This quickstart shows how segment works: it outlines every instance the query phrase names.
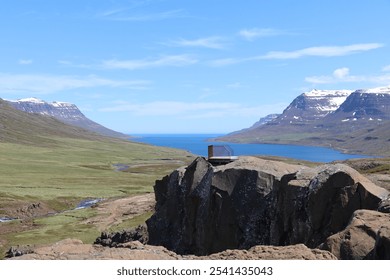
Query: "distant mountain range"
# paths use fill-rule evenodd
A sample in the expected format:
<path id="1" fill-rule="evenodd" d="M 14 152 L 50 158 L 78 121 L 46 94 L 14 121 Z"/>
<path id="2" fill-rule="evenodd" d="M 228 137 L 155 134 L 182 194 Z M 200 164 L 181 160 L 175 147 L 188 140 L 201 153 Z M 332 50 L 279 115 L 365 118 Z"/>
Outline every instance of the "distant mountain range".
<path id="1" fill-rule="evenodd" d="M 33 114 L 18 110 L 14 108 L 6 101 L 0 99 L 0 142 L 6 143 L 30 145 L 35 146 L 49 146 L 56 145 L 59 138 L 67 138 L 91 140 L 98 140 L 107 139 L 107 137 L 76 126 L 66 124 L 52 117 L 45 116 L 40 114 Z"/>
<path id="2" fill-rule="evenodd" d="M 48 102 L 35 98 L 29 98 L 25 99 L 20 99 L 15 101 L 7 100 L 6 101 L 9 105 L 18 110 L 30 113 L 46 116 L 52 117 L 66 124 L 78 127 L 106 136 L 118 138 L 128 138 L 128 136 L 124 134 L 114 131 L 103 126 L 89 119 L 80 111 L 76 105 L 70 103 L 64 102 Z"/>
<path id="3" fill-rule="evenodd" d="M 331 147 L 348 152 L 375 155 L 390 155 L 390 86 L 363 90 L 313 90 L 302 94 L 295 98 L 287 108 L 279 116 L 271 115 L 261 119 L 251 127 L 227 135 L 216 139 L 222 141 L 260 143 L 270 143 L 312 145 Z"/>

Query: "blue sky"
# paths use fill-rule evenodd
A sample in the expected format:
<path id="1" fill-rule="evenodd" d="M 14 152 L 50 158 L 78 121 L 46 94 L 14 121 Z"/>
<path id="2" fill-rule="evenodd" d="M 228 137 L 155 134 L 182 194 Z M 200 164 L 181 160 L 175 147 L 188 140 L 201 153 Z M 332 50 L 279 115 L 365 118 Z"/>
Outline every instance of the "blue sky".
<path id="1" fill-rule="evenodd" d="M 226 133 L 250 126 L 261 117 L 271 113 L 279 113 L 298 95 L 311 89 L 355 89 L 390 85 L 390 16 L 390 0 L 352 1 L 345 0 L 309 1 L 276 0 L 272 1 L 250 0 L 241 1 L 203 0 L 58 0 L 54 1 L 34 0 L 0 0 L 0 98 L 11 99 L 34 97 L 49 101 L 65 101 L 75 103 L 89 118 L 115 130 L 128 133 Z"/>

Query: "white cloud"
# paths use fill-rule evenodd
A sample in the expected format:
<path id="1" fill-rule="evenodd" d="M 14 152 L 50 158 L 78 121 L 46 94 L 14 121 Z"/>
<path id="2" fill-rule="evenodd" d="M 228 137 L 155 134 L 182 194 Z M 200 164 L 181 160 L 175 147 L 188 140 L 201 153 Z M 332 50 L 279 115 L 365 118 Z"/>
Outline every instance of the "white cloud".
<path id="1" fill-rule="evenodd" d="M 285 33 L 285 32 L 278 30 L 270 28 L 254 28 L 250 29 L 244 29 L 240 30 L 238 34 L 245 39 L 249 41 L 252 41 L 258 38 L 266 37 L 277 36 Z"/>
<path id="2" fill-rule="evenodd" d="M 390 65 L 386 65 L 388 66 L 384 66 L 382 69 L 382 71 L 386 72 L 390 71 Z"/>
<path id="3" fill-rule="evenodd" d="M 159 12 L 155 13 L 130 13 L 128 8 L 123 9 L 118 9 L 108 10 L 104 12 L 97 14 L 96 17 L 102 19 L 116 21 L 157 21 L 169 19 L 174 18 L 180 18 L 187 17 L 183 9 L 179 9 Z"/>
<path id="4" fill-rule="evenodd" d="M 245 87 L 244 85 L 239 82 L 234 82 L 236 83 L 232 83 L 225 86 L 228 88 L 235 89 L 240 89 Z"/>
<path id="5" fill-rule="evenodd" d="M 130 60 L 115 60 L 117 59 L 103 61 L 99 68 L 110 69 L 124 69 L 131 70 L 151 68 L 167 66 L 175 66 L 177 67 L 191 65 L 197 63 L 198 61 L 190 55 L 185 54 L 183 55 L 177 55 L 163 56 L 157 59 Z"/>
<path id="6" fill-rule="evenodd" d="M 349 68 L 345 67 L 337 69 L 333 72 L 333 76 L 338 79 L 343 79 L 349 76 Z"/>
<path id="7" fill-rule="evenodd" d="M 124 102 L 119 102 L 113 106 L 100 109 L 103 112 L 126 112 L 136 116 L 151 116 L 155 117 L 172 116 L 180 116 L 183 118 L 206 118 L 211 116 L 216 117 L 230 117 L 234 116 L 241 117 L 257 117 L 261 114 L 265 114 L 272 113 L 283 110 L 288 104 L 279 104 L 256 106 L 247 106 L 240 104 L 225 102 L 189 102 L 167 101 L 157 101 L 153 102 L 140 104 Z"/>
<path id="8" fill-rule="evenodd" d="M 225 46 L 225 40 L 221 37 L 213 36 L 215 37 L 210 37 L 200 38 L 192 40 L 181 39 L 173 42 L 169 44 L 175 46 L 188 47 L 201 47 L 215 49 L 223 49 Z"/>
<path id="9" fill-rule="evenodd" d="M 305 77 L 305 81 L 314 84 L 328 84 L 346 82 L 368 82 L 378 84 L 390 84 L 390 74 L 386 73 L 381 75 L 350 75 L 350 71 L 349 68 L 343 67 L 333 71 L 332 75 L 314 76 Z"/>
<path id="10" fill-rule="evenodd" d="M 241 63 L 246 61 L 255 60 L 251 58 L 224 58 L 222 59 L 218 59 L 210 61 L 208 64 L 213 67 L 220 67 L 232 65 Z"/>
<path id="11" fill-rule="evenodd" d="M 23 65 L 28 65 L 33 63 L 33 60 L 29 59 L 19 59 L 18 64 Z"/>
<path id="12" fill-rule="evenodd" d="M 118 87 L 132 89 L 146 89 L 150 83 L 149 81 L 139 80 L 125 81 L 115 80 L 94 76 L 87 76 L 83 77 L 77 76 L 61 76 L 49 75 L 27 74 L 17 74 L 19 75 L 12 74 L 0 73 L 0 91 L 9 93 L 30 92 L 38 94 L 45 94 L 67 90 L 81 88 L 106 87 Z"/>
<path id="13" fill-rule="evenodd" d="M 375 43 L 370 43 L 366 44 L 357 44 L 342 46 L 323 46 L 311 47 L 293 51 L 272 51 L 263 56 L 259 56 L 258 59 L 295 59 L 307 56 L 331 57 L 340 56 L 344 56 L 357 53 L 371 50 L 383 47 L 383 44 Z"/>
<path id="14" fill-rule="evenodd" d="M 370 43 L 366 44 L 357 44 L 342 46 L 319 46 L 306 48 L 293 51 L 271 51 L 263 55 L 255 56 L 251 57 L 237 58 L 227 58 L 214 60 L 209 62 L 209 65 L 217 67 L 230 65 L 237 64 L 250 61 L 267 60 L 272 59 L 280 60 L 287 59 L 296 59 L 309 56 L 323 57 L 327 57 L 344 56 L 354 54 L 361 52 L 372 50 L 383 47 L 385 45 L 378 43 Z"/>

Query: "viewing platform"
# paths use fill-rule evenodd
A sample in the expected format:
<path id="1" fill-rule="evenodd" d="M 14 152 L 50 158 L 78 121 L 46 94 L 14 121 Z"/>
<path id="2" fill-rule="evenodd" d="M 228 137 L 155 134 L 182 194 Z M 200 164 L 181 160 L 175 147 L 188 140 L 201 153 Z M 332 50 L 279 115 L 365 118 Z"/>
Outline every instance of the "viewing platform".
<path id="1" fill-rule="evenodd" d="M 208 148 L 208 161 L 213 165 L 223 165 L 234 161 L 238 159 L 238 157 L 234 156 L 234 152 L 233 151 L 229 146 L 225 145 L 209 145 Z"/>

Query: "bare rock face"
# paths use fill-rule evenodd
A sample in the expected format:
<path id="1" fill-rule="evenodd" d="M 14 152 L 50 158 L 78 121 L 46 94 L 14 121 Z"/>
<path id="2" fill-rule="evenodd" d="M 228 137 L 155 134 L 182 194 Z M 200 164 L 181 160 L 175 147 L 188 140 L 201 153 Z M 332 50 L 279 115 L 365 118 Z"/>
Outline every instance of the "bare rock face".
<path id="1" fill-rule="evenodd" d="M 342 230 L 347 226 L 354 211 L 361 209 L 376 210 L 389 193 L 385 190 L 376 186 L 352 168 L 341 164 L 325 165 L 314 169 L 251 157 L 242 157 L 238 160 L 224 166 L 215 167 L 202 158 L 197 158 L 190 166 L 178 170 L 156 182 L 155 188 L 156 204 L 156 212 L 147 222 L 150 245 L 161 245 L 179 254 L 207 255 L 229 249 L 248 249 L 256 245 L 269 245 L 284 246 L 302 243 L 313 249 L 322 243 L 330 236 Z"/>
<path id="2" fill-rule="evenodd" d="M 376 241 L 373 254 L 373 259 L 388 260 L 390 260 L 390 227 L 389 223 L 390 217 L 388 217 L 387 221 L 383 221 L 385 222 L 385 224 L 381 226 L 381 227 L 377 233 L 376 237 Z"/>
<path id="3" fill-rule="evenodd" d="M 257 246 L 253 247 L 248 250 L 228 250 L 218 253 L 213 254 L 205 257 L 199 257 L 201 258 L 213 260 L 262 260 L 260 259 L 269 260 L 336 260 L 337 258 L 331 253 L 327 251 L 316 249 L 310 249 L 302 244 L 295 244 L 297 245 L 283 246 Z"/>
<path id="4" fill-rule="evenodd" d="M 79 240 L 73 239 L 67 239 L 51 245 L 36 248 L 32 251 L 25 254 L 16 256 L 11 258 L 13 260 L 182 260 L 180 259 L 191 260 L 207 259 L 218 260 L 247 260 L 270 259 L 291 259 L 304 260 L 308 259 L 313 260 L 326 260 L 337 259 L 330 252 L 314 249 L 310 249 L 302 244 L 291 246 L 282 247 L 264 246 L 258 246 L 254 247 L 249 250 L 228 250 L 214 255 L 199 257 L 192 255 L 188 255 L 182 256 L 168 250 L 161 246 L 152 246 L 143 244 L 138 241 L 134 241 L 121 244 L 114 248 L 110 248 L 97 245 L 85 244 Z"/>
<path id="5" fill-rule="evenodd" d="M 137 241 L 122 244 L 116 248 L 110 248 L 97 245 L 85 244 L 81 241 L 76 239 L 66 239 L 52 245 L 35 248 L 33 252 L 12 258 L 14 260 L 174 260 L 182 258 L 162 247 L 157 247 L 144 245 Z"/>
<path id="6" fill-rule="evenodd" d="M 147 229 L 145 225 L 140 225 L 135 228 L 124 230 L 118 232 L 110 233 L 106 232 L 102 232 L 100 237 L 98 237 L 94 243 L 95 244 L 99 244 L 103 246 L 110 247 L 116 247 L 120 244 L 127 243 L 133 241 L 138 241 L 143 244 L 146 244 L 148 241 L 148 236 Z"/>
<path id="7" fill-rule="evenodd" d="M 327 238 L 325 242 L 318 247 L 324 250 L 327 250 L 334 254 L 338 259 L 390 259 L 390 214 L 367 210 L 357 210 L 354 214 L 349 224 L 346 229 Z"/>
<path id="8" fill-rule="evenodd" d="M 205 255 L 227 249 L 240 248 L 249 248 L 257 244 L 264 244 L 269 243 L 267 212 L 270 208 L 270 202 L 267 198 L 275 185 L 279 185 L 282 174 L 296 172 L 299 168 L 295 166 L 252 158 L 243 159 L 221 167 L 214 167 L 203 158 L 198 158 L 185 169 L 178 170 L 156 182 L 155 188 L 156 202 L 156 213 L 147 221 L 149 236 L 149 244 L 156 245 L 161 245 L 180 254 L 188 254 Z"/>

